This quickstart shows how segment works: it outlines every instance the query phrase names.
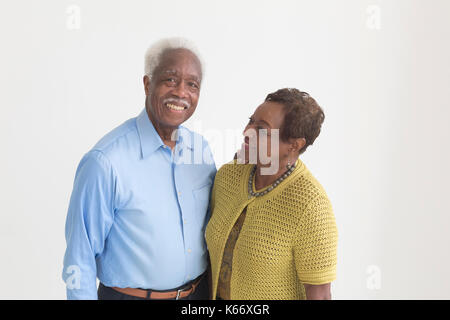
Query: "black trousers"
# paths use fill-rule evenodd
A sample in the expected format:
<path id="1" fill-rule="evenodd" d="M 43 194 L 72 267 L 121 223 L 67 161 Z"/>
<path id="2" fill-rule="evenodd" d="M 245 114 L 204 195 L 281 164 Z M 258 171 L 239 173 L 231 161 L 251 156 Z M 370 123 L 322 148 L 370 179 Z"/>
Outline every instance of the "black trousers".
<path id="1" fill-rule="evenodd" d="M 98 290 L 98 299 L 101 300 L 145 300 L 147 299 L 132 296 L 119 292 L 115 290 L 100 283 Z M 209 291 L 207 277 L 203 275 L 202 279 L 194 292 L 187 297 L 183 298 L 180 298 L 180 300 L 205 300 L 209 299 Z"/>

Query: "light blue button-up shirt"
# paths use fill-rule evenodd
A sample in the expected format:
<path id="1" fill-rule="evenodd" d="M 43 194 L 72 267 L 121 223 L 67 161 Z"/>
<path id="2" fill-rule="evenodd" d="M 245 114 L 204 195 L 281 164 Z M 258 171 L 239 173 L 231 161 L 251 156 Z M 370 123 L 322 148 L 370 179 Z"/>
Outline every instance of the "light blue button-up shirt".
<path id="1" fill-rule="evenodd" d="M 97 299 L 96 276 L 105 286 L 128 287 L 161 290 L 176 288 L 195 278 L 204 272 L 207 266 L 207 252 L 204 237 L 205 226 L 209 215 L 209 197 L 216 169 L 208 144 L 204 138 L 182 126 L 178 128 L 177 142 L 173 151 L 163 143 L 144 109 L 137 118 L 130 119 L 103 137 L 82 159 L 77 169 L 66 222 L 66 234 L 67 247 L 64 259 L 63 280 L 67 283 L 67 299 Z"/>

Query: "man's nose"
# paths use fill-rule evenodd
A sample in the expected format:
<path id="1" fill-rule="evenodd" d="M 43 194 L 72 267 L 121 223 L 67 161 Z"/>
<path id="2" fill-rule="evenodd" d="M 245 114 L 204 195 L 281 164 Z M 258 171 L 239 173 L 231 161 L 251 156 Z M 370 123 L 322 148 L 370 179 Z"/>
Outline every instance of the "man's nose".
<path id="1" fill-rule="evenodd" d="M 177 86 L 176 86 L 172 92 L 174 95 L 181 99 L 187 98 L 189 95 L 187 88 L 184 82 L 185 81 L 180 81 L 182 82 L 179 82 Z"/>

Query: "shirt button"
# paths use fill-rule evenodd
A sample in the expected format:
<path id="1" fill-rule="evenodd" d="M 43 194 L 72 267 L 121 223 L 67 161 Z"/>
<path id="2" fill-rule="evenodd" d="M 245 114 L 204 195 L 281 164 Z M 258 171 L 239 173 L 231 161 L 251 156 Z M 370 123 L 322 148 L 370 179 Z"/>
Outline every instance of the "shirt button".
<path id="1" fill-rule="evenodd" d="M 178 195 L 181 196 L 181 192 L 178 192 Z"/>
<path id="2" fill-rule="evenodd" d="M 188 249 L 187 252 L 190 253 L 191 253 L 191 249 Z"/>

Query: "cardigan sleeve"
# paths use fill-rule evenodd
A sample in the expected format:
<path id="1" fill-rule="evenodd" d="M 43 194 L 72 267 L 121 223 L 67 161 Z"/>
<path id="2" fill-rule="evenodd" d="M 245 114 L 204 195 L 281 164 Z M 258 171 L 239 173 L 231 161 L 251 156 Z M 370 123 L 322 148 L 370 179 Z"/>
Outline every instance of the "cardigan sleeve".
<path id="1" fill-rule="evenodd" d="M 299 223 L 296 230 L 294 241 L 294 258 L 297 275 L 301 282 L 314 285 L 318 285 L 328 283 L 336 279 L 337 255 L 337 247 L 338 233 L 334 215 L 331 204 L 326 195 L 319 195 L 316 199 L 312 200 L 306 208 L 300 219 Z"/>

